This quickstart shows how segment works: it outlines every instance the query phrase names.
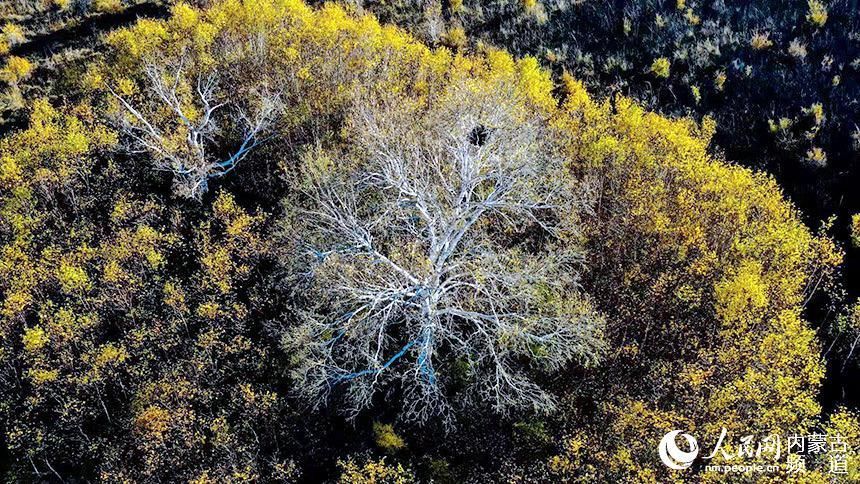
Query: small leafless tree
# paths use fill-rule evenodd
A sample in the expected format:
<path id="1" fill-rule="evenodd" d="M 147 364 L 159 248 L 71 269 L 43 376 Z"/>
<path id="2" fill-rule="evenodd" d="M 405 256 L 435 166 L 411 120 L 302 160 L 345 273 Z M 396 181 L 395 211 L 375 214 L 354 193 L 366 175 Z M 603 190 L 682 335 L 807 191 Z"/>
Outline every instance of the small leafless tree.
<path id="1" fill-rule="evenodd" d="M 553 398 L 529 377 L 537 370 L 554 371 L 575 360 L 585 364 L 595 362 L 602 347 L 602 321 L 583 296 L 578 283 L 582 257 L 577 245 L 576 216 L 590 209 L 588 191 L 571 180 L 561 159 L 555 154 L 540 121 L 531 117 L 512 91 L 485 92 L 465 84 L 449 90 L 429 108 L 401 99 L 359 101 L 350 119 L 357 148 L 333 163 L 323 154 L 312 157 L 306 201 L 290 225 L 307 260 L 299 269 L 309 281 L 302 324 L 284 339 L 301 355 L 298 373 L 304 391 L 322 403 L 334 389 L 343 389 L 351 414 L 371 405 L 372 398 L 384 384 L 399 381 L 404 401 L 403 419 L 424 422 L 433 417 L 450 417 L 452 406 L 444 388 L 459 379 L 469 390 L 457 393 L 466 405 L 488 401 L 499 413 L 522 407 L 545 412 L 553 407 Z"/>
<path id="2" fill-rule="evenodd" d="M 185 72 L 185 56 L 180 56 L 173 67 L 168 61 L 146 63 L 144 71 L 150 95 L 145 107 L 136 107 L 127 99 L 109 87 L 112 94 L 126 111 L 120 122 L 123 132 L 130 138 L 132 151 L 146 152 L 155 159 L 155 169 L 172 172 L 177 193 L 186 197 L 198 199 L 208 188 L 210 178 L 223 176 L 233 170 L 262 140 L 262 136 L 283 108 L 280 94 L 263 86 L 256 87 L 247 98 L 239 102 L 230 100 L 220 93 L 217 73 L 193 74 Z M 219 144 L 233 144 L 237 141 L 220 139 L 219 121 L 238 127 L 242 134 L 238 146 L 225 158 L 218 158 L 212 153 Z"/>

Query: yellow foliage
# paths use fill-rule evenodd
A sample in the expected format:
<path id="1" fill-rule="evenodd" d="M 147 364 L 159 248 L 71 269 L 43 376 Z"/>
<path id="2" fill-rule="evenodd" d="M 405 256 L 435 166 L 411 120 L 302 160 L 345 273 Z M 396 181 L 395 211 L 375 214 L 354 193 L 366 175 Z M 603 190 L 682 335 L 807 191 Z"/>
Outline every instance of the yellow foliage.
<path id="1" fill-rule="evenodd" d="M 262 215 L 252 216 L 236 204 L 232 196 L 222 191 L 212 205 L 215 218 L 222 225 L 224 237 L 214 244 L 210 233 L 204 231 L 201 235 L 201 246 L 202 254 L 200 260 L 206 276 L 204 283 L 207 287 L 213 287 L 223 294 L 229 294 L 236 280 L 245 278 L 248 274 L 249 267 L 245 262 L 250 258 L 263 256 L 264 246 L 255 229 L 266 216 Z"/>
<path id="2" fill-rule="evenodd" d="M 379 422 L 374 422 L 373 429 L 375 436 L 375 440 L 378 447 L 387 452 L 392 452 L 400 450 L 406 447 L 404 440 L 395 432 L 393 426 L 390 424 L 383 424 Z"/>
<path id="3" fill-rule="evenodd" d="M 727 75 L 722 70 L 716 74 L 714 82 L 714 86 L 717 91 L 721 91 L 724 89 L 725 83 L 727 79 Z"/>
<path id="4" fill-rule="evenodd" d="M 828 17 L 828 13 L 826 5 L 821 0 L 808 0 L 808 12 L 806 18 L 808 22 L 817 28 L 821 28 L 826 24 Z"/>
<path id="5" fill-rule="evenodd" d="M 46 333 L 39 325 L 31 328 L 27 328 L 24 333 L 22 340 L 23 340 L 24 347 L 27 352 L 34 353 L 42 349 L 49 341 Z"/>
<path id="6" fill-rule="evenodd" d="M 125 348 L 116 346 L 112 344 L 107 344 L 102 346 L 95 356 L 94 363 L 95 367 L 103 367 L 109 365 L 121 363 L 125 361 L 128 357 L 128 354 Z"/>
<path id="7" fill-rule="evenodd" d="M 827 163 L 827 156 L 823 149 L 819 147 L 812 147 L 807 151 L 806 155 L 806 159 L 812 164 L 816 166 L 825 166 Z"/>
<path id="8" fill-rule="evenodd" d="M 761 277 L 762 268 L 760 264 L 755 261 L 745 261 L 736 273 L 721 281 L 715 287 L 715 296 L 718 316 L 724 321 L 740 321 L 749 314 L 759 311 L 767 305 L 767 288 Z"/>
<path id="9" fill-rule="evenodd" d="M 697 25 L 701 22 L 701 18 L 696 14 L 692 8 L 688 8 L 685 13 L 685 18 L 689 24 L 693 25 Z"/>
<path id="10" fill-rule="evenodd" d="M 2 30 L 2 37 L 7 41 L 9 45 L 15 45 L 20 44 L 26 41 L 24 30 L 18 25 L 11 22 L 8 22 L 3 25 Z"/>
<path id="11" fill-rule="evenodd" d="M 215 319 L 218 315 L 220 307 L 217 303 L 211 302 L 207 302 L 198 306 L 197 310 L 197 314 L 202 317 L 208 319 Z"/>
<path id="12" fill-rule="evenodd" d="M 78 266 L 63 261 L 60 266 L 57 273 L 57 278 L 64 292 L 69 293 L 74 293 L 89 290 L 91 287 L 91 283 L 85 270 Z"/>
<path id="13" fill-rule="evenodd" d="M 150 60 L 188 54 L 188 81 L 227 62 L 253 62 L 254 56 L 242 49 L 248 39 L 266 39 L 270 60 L 253 69 L 235 69 L 239 86 L 256 86 L 257 79 L 291 83 L 302 98 L 285 113 L 284 130 L 340 113 L 354 102 L 384 91 L 420 104 L 432 101 L 450 83 L 464 83 L 475 89 L 510 89 L 521 115 L 545 120 L 558 152 L 577 176 L 599 188 L 601 200 L 594 217 L 584 222 L 590 254 L 600 254 L 593 275 L 595 298 L 609 315 L 607 332 L 617 350 L 600 370 L 613 383 L 635 374 L 643 394 L 598 394 L 605 402 L 548 464 L 560 476 L 597 469 L 621 482 L 664 482 L 660 464 L 653 465 L 655 436 L 675 427 L 712 433 L 723 425 L 733 432 L 804 431 L 821 412 L 815 397 L 824 373 L 815 333 L 800 316 L 809 277 L 828 272 L 841 258 L 832 244 L 809 233 L 772 178 L 716 159 L 707 151 L 715 128 L 712 120 L 666 119 L 621 96 L 612 101 L 592 101 L 581 82 L 566 74 L 562 76 L 563 102 L 554 97 L 552 78 L 533 58 L 516 60 L 504 52 L 487 48 L 474 55 L 455 54 L 447 49 L 429 49 L 402 32 L 330 4 L 314 11 L 298 0 L 223 0 L 202 11 L 177 3 L 169 20 L 144 20 L 108 35 L 108 63 L 89 70 L 89 87 L 97 91 L 107 85 L 132 97 L 144 91 L 142 66 Z M 32 242 L 42 225 L 39 216 L 25 209 L 45 187 L 60 186 L 88 167 L 90 153 L 116 142 L 115 134 L 86 120 L 85 110 L 75 115 L 60 112 L 41 99 L 35 102 L 29 128 L 0 141 L 0 185 L 14 190 L 0 190 L 0 226 L 13 242 L 0 248 L 0 281 L 4 322 L 17 320 L 44 288 L 59 285 L 68 297 L 93 288 L 89 274 L 101 274 L 112 292 L 133 299 L 133 289 L 147 282 L 141 271 L 165 268 L 172 238 L 135 215 L 145 211 L 118 194 L 107 207 L 112 231 L 91 257 L 57 248 L 41 253 Z M 200 265 L 198 287 L 184 289 L 178 281 L 156 280 L 156 301 L 164 301 L 171 318 L 194 310 L 203 326 L 229 313 L 246 311 L 230 297 L 237 283 L 251 272 L 251 261 L 267 247 L 255 229 L 264 216 L 249 213 L 227 193 L 218 193 L 211 207 L 213 216 L 196 231 L 193 249 Z M 47 323 L 14 333 L 34 352 L 86 322 L 84 317 L 60 310 Z M 342 482 L 411 482 L 410 472 L 381 460 L 360 464 L 342 461 Z M 182 414 L 148 402 L 135 409 L 135 427 L 159 439 Z M 86 354 L 94 366 L 109 368 L 129 359 L 146 336 L 135 334 L 127 344 L 92 345 Z M 222 341 L 219 332 L 208 326 L 194 341 L 209 354 L 249 346 L 247 337 Z M 395 450 L 406 444 L 389 425 L 374 428 L 380 448 Z M 30 368 L 27 374 L 36 384 L 57 380 L 59 371 Z M 669 78 L 671 62 L 659 57 L 650 68 L 655 76 Z M 459 48 L 467 44 L 464 31 L 449 30 L 448 44 Z M 175 382 L 170 398 L 181 402 L 192 391 Z M 262 399 L 247 387 L 236 390 L 245 403 Z M 211 421 L 198 425 L 220 435 L 229 433 Z M 727 76 L 720 71 L 713 84 L 722 91 Z M 839 417 L 833 424 L 848 428 L 850 419 Z M 194 297 L 195 290 L 208 291 L 205 297 Z M 152 320 L 153 328 L 171 323 Z M 175 125 L 163 122 L 165 132 Z"/>
<path id="14" fill-rule="evenodd" d="M 764 50 L 769 48 L 773 46 L 773 41 L 769 37 L 769 33 L 764 33 L 758 32 L 751 37 L 750 42 L 751 47 L 755 50 Z"/>
<path id="15" fill-rule="evenodd" d="M 812 116 L 814 123 L 818 125 L 822 124 L 825 118 L 823 107 L 821 103 L 814 103 L 808 108 L 804 108 L 804 112 L 808 115 Z"/>
<path id="16" fill-rule="evenodd" d="M 164 303 L 180 313 L 183 313 L 187 311 L 186 302 L 186 297 L 184 291 L 174 283 L 169 282 L 164 285 Z"/>
<path id="17" fill-rule="evenodd" d="M 831 243 L 811 236 L 770 177 L 712 159 L 707 151 L 714 125 L 708 119 L 700 126 L 687 118 L 673 121 L 645 111 L 630 100 L 619 98 L 613 103 L 591 101 L 575 81 L 565 80 L 568 96 L 554 125 L 567 135 L 569 158 L 583 161 L 576 169 L 602 183 L 605 217 L 589 233 L 593 249 L 624 268 L 610 276 L 606 288 L 597 288 L 609 310 L 610 334 L 628 335 L 646 324 L 660 333 L 645 340 L 653 351 L 672 340 L 672 351 L 692 355 L 685 364 L 649 360 L 646 352 L 622 353 L 615 365 L 625 368 L 641 365 L 651 373 L 647 381 L 674 381 L 672 400 L 685 402 L 668 421 L 716 434 L 723 425 L 734 432 L 796 431 L 812 424 L 820 411 L 815 395 L 824 373 L 814 333 L 799 316 L 807 278 L 818 271 L 828 271 L 842 259 Z M 617 469 L 609 474 L 634 481 L 659 479 L 646 471 L 653 468 L 642 461 L 653 449 L 631 453 L 622 446 L 614 453 L 611 444 L 606 454 L 596 454 L 597 469 Z M 623 442 L 654 441 L 655 431 L 648 438 L 632 433 L 669 409 L 643 403 L 654 416 L 625 424 Z M 611 412 L 612 420 L 629 411 Z M 564 459 L 555 464 L 564 468 Z"/>
<path id="18" fill-rule="evenodd" d="M 463 27 L 453 27 L 448 29 L 443 38 L 444 44 L 454 49 L 464 49 L 468 44 L 468 38 Z"/>
<path id="19" fill-rule="evenodd" d="M 135 419 L 135 428 L 139 431 L 145 434 L 147 438 L 153 438 L 159 440 L 163 439 L 165 434 L 169 427 L 170 419 L 169 413 L 164 409 L 154 406 L 149 406 L 140 413 Z"/>
<path id="20" fill-rule="evenodd" d="M 52 382 L 58 379 L 60 373 L 56 370 L 36 369 L 31 369 L 27 372 L 34 385 L 41 385 L 47 383 Z"/>
<path id="21" fill-rule="evenodd" d="M 98 321 L 92 314 L 77 314 L 68 308 L 62 308 L 52 313 L 53 307 L 47 306 L 41 317 L 48 325 L 49 331 L 51 338 L 62 344 L 73 340 L 83 332 L 92 328 L 97 325 Z"/>
<path id="22" fill-rule="evenodd" d="M 851 233 L 851 237 L 852 245 L 856 247 L 860 247 L 860 214 L 854 214 L 851 219 L 851 228 L 850 226 Z"/>
<path id="23" fill-rule="evenodd" d="M 123 10 L 124 6 L 123 5 L 122 0 L 94 0 L 93 5 L 95 11 L 102 13 L 115 13 Z"/>
<path id="24" fill-rule="evenodd" d="M 618 215 L 600 221 L 589 234 L 596 250 L 606 253 L 637 251 L 654 268 L 640 269 L 624 258 L 619 262 L 625 273 L 612 275 L 620 301 L 646 300 L 657 306 L 653 310 L 678 316 L 676 334 L 666 334 L 696 356 L 681 370 L 687 377 L 691 414 L 683 416 L 704 425 L 722 420 L 717 408 L 732 425 L 755 425 L 754 412 L 767 412 L 764 425 L 789 426 L 808 422 L 817 413 L 813 395 L 821 374 L 814 336 L 797 316 L 807 276 L 819 262 L 828 267 L 840 259 L 833 248 L 818 242 L 801 224 L 771 178 L 712 159 L 707 153 L 714 122 L 706 119 L 701 126 L 688 119 L 672 120 L 647 112 L 628 99 L 618 98 L 614 104 L 593 102 L 579 81 L 563 75 L 564 105 L 558 106 L 549 74 L 533 59 L 514 60 L 506 53 L 485 47 L 479 55 L 453 55 L 446 49 L 431 50 L 396 29 L 382 27 L 372 17 L 352 15 L 332 4 L 314 11 L 298 0 L 268 0 L 250 3 L 226 0 L 200 12 L 178 4 L 170 21 L 140 21 L 132 28 L 115 31 L 107 39 L 114 48 L 115 79 L 141 79 L 139 65 L 158 52 L 172 55 L 190 45 L 198 46 L 193 63 L 203 70 L 226 55 L 212 39 L 244 38 L 259 31 L 268 34 L 279 71 L 266 73 L 274 79 L 295 78 L 309 105 L 294 112 L 297 121 L 308 111 L 319 115 L 339 110 L 357 92 L 363 95 L 384 91 L 410 95 L 420 102 L 449 82 L 470 82 L 487 89 L 513 85 L 526 101 L 523 110 L 535 110 L 551 124 L 573 169 L 614 189 L 605 195 Z M 219 292 L 230 291 L 234 277 L 242 275 L 242 247 L 255 241 L 244 237 L 255 222 L 226 195 L 220 193 L 213 205 L 215 220 L 210 230 L 224 230 L 229 239 L 218 245 L 202 237 L 202 258 L 208 284 Z M 670 76 L 670 59 L 659 58 L 651 68 L 655 76 Z M 222 307 L 211 301 L 197 307 L 201 317 L 216 317 Z M 760 383 L 781 374 L 786 383 L 770 391 L 759 390 Z M 643 311 L 631 309 L 617 318 L 618 324 L 633 324 Z M 783 364 L 756 371 L 761 355 L 771 355 Z M 721 91 L 727 75 L 719 72 L 714 86 Z M 802 365 L 788 365 L 790 356 L 806 362 Z M 632 359 L 647 358 L 647 352 L 630 353 Z M 681 323 L 693 316 L 699 327 Z M 637 240 L 650 242 L 643 247 L 628 245 Z M 624 234 L 622 239 L 607 237 L 611 233 Z"/>
<path id="25" fill-rule="evenodd" d="M 666 57 L 662 57 L 654 60 L 651 67 L 651 72 L 658 77 L 663 78 L 668 78 L 670 74 L 670 62 Z"/>
<path id="26" fill-rule="evenodd" d="M 338 463 L 343 471 L 338 481 L 342 484 L 407 484 L 415 481 L 414 477 L 399 464 L 395 466 L 387 465 L 384 458 L 377 461 L 369 460 L 360 466 L 352 459 Z"/>
<path id="27" fill-rule="evenodd" d="M 0 186 L 3 186 L 10 189 L 16 182 L 20 181 L 22 173 L 21 168 L 13 158 L 9 156 L 0 157 Z"/>
<path id="28" fill-rule="evenodd" d="M 24 58 L 16 56 L 10 56 L 6 61 L 5 67 L 0 72 L 0 78 L 11 84 L 16 84 L 30 76 L 34 68 L 33 64 L 31 62 Z"/>

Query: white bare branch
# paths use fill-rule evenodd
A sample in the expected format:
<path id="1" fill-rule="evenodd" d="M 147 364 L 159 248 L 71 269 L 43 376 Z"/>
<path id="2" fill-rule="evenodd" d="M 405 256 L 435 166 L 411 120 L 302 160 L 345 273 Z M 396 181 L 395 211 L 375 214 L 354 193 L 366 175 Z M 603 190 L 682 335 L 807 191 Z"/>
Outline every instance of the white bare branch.
<path id="1" fill-rule="evenodd" d="M 263 141 L 262 136 L 283 109 L 281 94 L 261 86 L 248 101 L 241 105 L 224 100 L 220 94 L 218 75 L 214 73 L 190 73 L 186 65 L 186 55 L 181 55 L 174 63 L 166 60 L 148 62 L 143 69 L 148 89 L 153 95 L 145 98 L 143 106 L 135 107 L 131 101 L 112 88 L 108 88 L 113 97 L 118 100 L 127 115 L 122 117 L 121 126 L 131 143 L 132 150 L 146 152 L 153 157 L 155 170 L 173 172 L 175 185 L 179 193 L 190 198 L 199 198 L 208 188 L 210 178 L 223 176 L 233 170 L 255 148 Z M 216 147 L 232 145 L 234 140 L 223 139 L 219 122 L 236 126 L 243 133 L 238 147 L 226 158 L 220 159 L 212 153 Z"/>
<path id="2" fill-rule="evenodd" d="M 582 258 L 573 239 L 575 215 L 589 209 L 588 196 L 565 173 L 563 163 L 546 140 L 539 121 L 524 116 L 512 92 L 482 93 L 461 85 L 451 89 L 435 107 L 413 106 L 398 99 L 358 102 L 351 117 L 359 166 L 352 160 L 342 163 L 347 169 L 313 174 L 295 235 L 309 257 L 302 274 L 312 274 L 307 298 L 312 302 L 292 341 L 300 342 L 306 358 L 297 373 L 309 394 L 324 398 L 341 388 L 353 413 L 369 406 L 376 391 L 384 384 L 397 382 L 403 391 L 404 418 L 422 423 L 433 417 L 450 418 L 451 410 L 444 388 L 458 378 L 465 380 L 477 400 L 486 401 L 499 412 L 526 407 L 540 412 L 553 408 L 553 398 L 530 379 L 529 374 L 541 369 L 554 372 L 571 362 L 593 363 L 602 347 L 600 317 L 591 309 L 577 284 Z"/>

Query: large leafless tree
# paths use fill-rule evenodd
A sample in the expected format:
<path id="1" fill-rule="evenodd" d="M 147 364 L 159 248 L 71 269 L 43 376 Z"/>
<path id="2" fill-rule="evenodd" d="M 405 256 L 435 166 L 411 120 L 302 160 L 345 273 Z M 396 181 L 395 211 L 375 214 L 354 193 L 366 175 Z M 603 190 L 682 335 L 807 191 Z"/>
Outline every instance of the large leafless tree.
<path id="1" fill-rule="evenodd" d="M 465 385 L 467 390 L 458 394 L 467 403 L 488 402 L 501 413 L 517 408 L 551 410 L 554 399 L 530 377 L 536 371 L 554 371 L 575 360 L 585 364 L 596 361 L 602 346 L 601 321 L 579 289 L 582 256 L 577 246 L 576 217 L 590 208 L 586 189 L 567 176 L 563 162 L 552 149 L 540 120 L 532 119 L 512 90 L 483 92 L 464 84 L 449 90 L 429 108 L 397 97 L 359 100 L 349 120 L 356 150 L 336 157 L 321 152 L 309 157 L 307 191 L 291 227 L 302 252 L 307 256 L 299 270 L 307 282 L 301 325 L 287 338 L 301 357 L 298 372 L 304 391 L 322 401 L 334 391 L 342 391 L 352 413 L 370 406 L 379 389 L 401 388 L 405 419 L 422 422 L 432 417 L 450 417 L 452 405 L 446 387 Z"/>

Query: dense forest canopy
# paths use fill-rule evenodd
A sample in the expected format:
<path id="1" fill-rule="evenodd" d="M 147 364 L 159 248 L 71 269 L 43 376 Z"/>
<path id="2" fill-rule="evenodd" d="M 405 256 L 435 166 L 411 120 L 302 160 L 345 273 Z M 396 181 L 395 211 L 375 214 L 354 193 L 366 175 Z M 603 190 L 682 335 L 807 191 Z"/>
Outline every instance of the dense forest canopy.
<path id="1" fill-rule="evenodd" d="M 717 141 L 733 160 L 774 173 L 790 194 L 811 216 L 824 218 L 836 212 L 845 219 L 860 208 L 851 188 L 857 181 L 856 164 L 860 138 L 857 95 L 860 58 L 858 1 L 854 0 L 777 2 L 647 0 L 632 2 L 603 2 L 559 0 L 493 1 L 457 0 L 422 6 L 421 2 L 368 0 L 357 3 L 385 19 L 406 26 L 422 39 L 459 48 L 479 41 L 501 46 L 518 55 L 535 55 L 556 72 L 567 71 L 583 80 L 591 90 L 602 95 L 622 94 L 635 97 L 650 108 L 675 115 L 709 115 L 717 119 Z"/>
<path id="2" fill-rule="evenodd" d="M 355 6 L 310 6 L 299 0 L 218 0 L 201 5 L 176 3 L 164 18 L 145 18 L 101 35 L 98 49 L 66 71 L 60 87 L 27 88 L 32 62 L 9 52 L 3 73 L 24 119 L 0 138 L 0 402 L 7 481 L 194 482 L 274 481 L 436 482 L 704 482 L 738 479 L 699 466 L 676 472 L 661 464 L 655 445 L 672 429 L 696 431 L 702 447 L 713 447 L 723 428 L 732 436 L 837 432 L 848 441 L 846 483 L 858 478 L 860 423 L 850 401 L 822 408 L 820 394 L 836 328 L 809 321 L 807 308 L 835 281 L 844 253 L 825 231 L 810 230 L 773 176 L 728 162 L 711 145 L 720 122 L 654 113 L 632 96 L 593 97 L 578 78 L 483 42 L 466 49 L 451 29 L 433 46 Z M 801 482 L 832 482 L 826 459 L 813 455 Z M 782 468 L 749 481 L 783 482 L 791 476 Z M 10 50 L 23 41 L 11 27 L 2 30 Z M 106 16 L 122 8 L 106 0 L 94 3 Z M 65 5 L 54 5 L 52 16 L 74 18 Z M 655 61 L 657 74 L 673 67 Z"/>

